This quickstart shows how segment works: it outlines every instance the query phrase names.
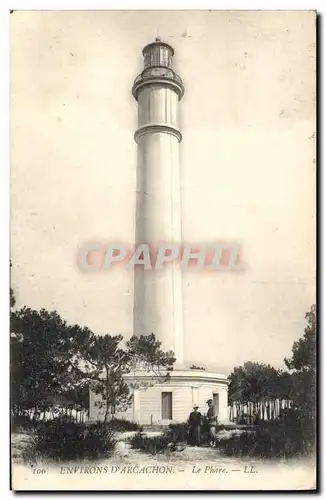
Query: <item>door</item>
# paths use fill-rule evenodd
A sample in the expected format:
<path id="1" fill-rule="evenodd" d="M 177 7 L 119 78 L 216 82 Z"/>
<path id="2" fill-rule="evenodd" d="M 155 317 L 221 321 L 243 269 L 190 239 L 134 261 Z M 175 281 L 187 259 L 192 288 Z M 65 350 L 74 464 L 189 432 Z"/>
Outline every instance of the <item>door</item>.
<path id="1" fill-rule="evenodd" d="M 172 420 L 172 392 L 162 392 L 162 420 Z"/>
<path id="2" fill-rule="evenodd" d="M 215 414 L 218 420 L 219 412 L 219 395 L 220 394 L 216 393 L 214 394 L 213 395 L 213 404 L 215 412 Z"/>

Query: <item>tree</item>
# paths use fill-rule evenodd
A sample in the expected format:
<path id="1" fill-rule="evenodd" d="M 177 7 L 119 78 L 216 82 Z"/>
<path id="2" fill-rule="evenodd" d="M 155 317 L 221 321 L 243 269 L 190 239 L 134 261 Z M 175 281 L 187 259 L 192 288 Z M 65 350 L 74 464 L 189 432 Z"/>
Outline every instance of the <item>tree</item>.
<path id="1" fill-rule="evenodd" d="M 153 378 L 153 383 L 159 383 L 167 381 L 169 378 L 169 373 L 173 370 L 173 366 L 176 360 L 173 351 L 163 351 L 161 348 L 161 342 L 156 339 L 155 335 L 152 333 L 148 335 L 133 336 L 127 341 L 126 345 L 130 360 L 129 368 L 135 375 L 137 372 L 149 374 L 152 374 Z"/>
<path id="2" fill-rule="evenodd" d="M 148 378 L 152 384 L 166 380 L 175 360 L 173 353 L 161 351 L 161 344 L 153 334 L 149 335 L 133 336 L 122 348 L 121 343 L 124 338 L 120 335 L 112 336 L 107 334 L 103 336 L 92 335 L 79 345 L 81 355 L 85 362 L 82 369 L 85 377 L 89 381 L 91 389 L 97 394 L 101 395 L 102 402 L 97 403 L 105 408 L 104 422 L 108 420 L 109 412 L 124 411 L 132 403 L 132 395 L 129 389 L 145 388 L 149 385 L 141 378 L 143 374 L 152 375 Z M 127 385 L 124 376 L 131 373 L 135 376 L 132 386 Z"/>
<path id="3" fill-rule="evenodd" d="M 122 335 L 112 336 L 108 334 L 101 336 L 96 335 L 86 327 L 82 328 L 78 325 L 69 326 L 56 311 L 49 312 L 44 309 L 37 311 L 25 307 L 17 311 L 11 311 L 11 372 L 12 378 L 11 397 L 13 413 L 19 413 L 26 410 L 44 411 L 52 407 L 54 401 L 70 401 L 76 408 L 87 404 L 89 387 L 102 396 L 102 401 L 105 408 L 105 419 L 107 421 L 110 409 L 124 410 L 130 405 L 132 397 L 129 389 L 144 388 L 151 384 L 166 380 L 175 360 L 173 352 L 161 350 L 161 344 L 153 334 L 149 335 L 134 336 L 122 347 Z M 131 388 L 125 381 L 125 375 L 134 372 L 134 383 Z M 145 381 L 140 375 L 147 375 Z"/>
<path id="4" fill-rule="evenodd" d="M 11 287 L 10 289 L 10 308 L 13 308 L 15 306 L 16 302 L 16 301 L 13 289 Z"/>
<path id="5" fill-rule="evenodd" d="M 305 328 L 303 337 L 293 343 L 292 352 L 292 357 L 283 359 L 292 376 L 292 396 L 297 406 L 311 415 L 315 415 L 316 395 L 316 307 L 315 303 L 305 315 L 307 323 Z"/>
<path id="6" fill-rule="evenodd" d="M 11 353 L 12 401 L 13 410 L 17 412 L 28 409 L 44 410 L 48 407 L 48 396 L 52 394 L 62 395 L 76 383 L 76 375 L 72 372 L 70 359 L 73 359 L 74 347 L 71 336 L 71 330 L 65 321 L 55 311 L 49 312 L 43 309 L 39 311 L 24 307 L 18 311 L 11 312 Z"/>
<path id="7" fill-rule="evenodd" d="M 79 350 L 81 357 L 84 361 L 83 366 L 79 365 L 79 369 L 83 372 L 84 380 L 87 380 L 91 389 L 97 394 L 101 394 L 102 400 L 99 404 L 105 406 L 105 414 L 104 421 L 108 421 L 109 411 L 116 408 L 122 409 L 130 404 L 130 396 L 128 387 L 123 378 L 125 371 L 125 367 L 128 360 L 128 354 L 119 346 L 123 338 L 121 335 L 113 336 L 107 334 L 103 336 L 97 336 L 91 333 L 87 338 L 85 337 L 79 346 Z"/>
<path id="8" fill-rule="evenodd" d="M 256 362 L 246 362 L 243 366 L 235 367 L 229 378 L 230 382 L 229 389 L 229 401 L 232 402 L 246 403 L 250 402 L 257 403 L 261 401 L 272 399 L 281 399 L 286 397 L 290 391 L 289 384 L 289 380 L 287 374 L 281 370 L 277 370 L 270 365 Z"/>
<path id="9" fill-rule="evenodd" d="M 16 300 L 14 292 L 12 288 L 10 286 L 10 309 L 14 308 L 15 304 L 16 304 Z M 10 270 L 12 266 L 11 260 L 10 263 Z"/>
<path id="10" fill-rule="evenodd" d="M 292 349 L 292 357 L 283 359 L 289 370 L 303 371 L 304 370 L 316 372 L 316 305 L 312 305 L 310 311 L 306 313 L 305 317 L 307 321 L 307 324 L 305 328 L 303 337 L 294 342 Z"/>

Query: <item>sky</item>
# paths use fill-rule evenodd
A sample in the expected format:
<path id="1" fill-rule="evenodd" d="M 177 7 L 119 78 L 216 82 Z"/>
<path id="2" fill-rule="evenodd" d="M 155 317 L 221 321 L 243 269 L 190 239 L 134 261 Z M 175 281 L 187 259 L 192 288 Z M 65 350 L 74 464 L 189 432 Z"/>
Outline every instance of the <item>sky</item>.
<path id="1" fill-rule="evenodd" d="M 188 362 L 226 373 L 247 361 L 258 361 L 284 367 L 283 358 L 290 355 L 293 342 L 303 334 L 306 313 L 315 301 L 315 29 L 315 14 L 311 11 L 149 11 L 15 11 L 11 17 L 11 275 L 18 306 L 56 310 L 69 322 L 87 326 L 95 332 L 131 336 L 133 325 L 133 272 L 121 267 L 98 273 L 85 273 L 77 265 L 77 250 L 86 243 L 116 241 L 130 245 L 134 243 L 137 146 L 132 138 L 137 125 L 137 104 L 131 93 L 132 81 L 143 69 L 142 48 L 158 36 L 175 48 L 174 68 L 184 81 L 186 92 L 179 105 L 180 122 L 183 138 L 180 147 L 183 239 L 196 244 L 215 241 L 236 242 L 241 245 L 245 267 L 244 272 L 185 272 L 183 283 L 185 353 Z"/>

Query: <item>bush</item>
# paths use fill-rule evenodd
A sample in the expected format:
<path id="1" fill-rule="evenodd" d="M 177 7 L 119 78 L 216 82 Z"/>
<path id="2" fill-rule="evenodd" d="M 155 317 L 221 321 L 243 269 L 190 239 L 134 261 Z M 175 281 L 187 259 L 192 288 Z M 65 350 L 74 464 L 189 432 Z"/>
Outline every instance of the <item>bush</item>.
<path id="1" fill-rule="evenodd" d="M 171 423 L 161 436 L 149 437 L 139 431 L 130 441 L 131 447 L 137 449 L 153 454 L 166 451 L 172 452 L 177 451 L 182 451 L 187 443 L 189 442 L 189 427 L 188 423 Z M 203 425 L 202 430 L 202 443 L 209 442 L 208 430 L 208 426 Z"/>
<path id="2" fill-rule="evenodd" d="M 165 435 L 161 435 L 153 437 L 149 437 L 139 431 L 134 437 L 130 439 L 130 444 L 132 448 L 147 452 L 154 455 L 160 452 L 166 451 L 170 442 L 168 437 Z"/>
<path id="3" fill-rule="evenodd" d="M 70 415 L 63 413 L 58 415 L 51 420 L 47 421 L 49 423 L 57 423 L 59 424 L 72 423 L 76 422 L 76 418 Z"/>
<path id="4" fill-rule="evenodd" d="M 137 449 L 144 451 L 151 454 L 155 454 L 167 451 L 175 451 L 180 450 L 180 446 L 185 444 L 187 442 L 188 434 L 188 423 L 181 423 L 179 424 L 170 424 L 166 430 L 164 431 L 162 435 L 151 437 L 146 436 L 146 434 L 139 432 L 132 438 L 130 440 L 131 447 Z"/>
<path id="5" fill-rule="evenodd" d="M 26 432 L 35 430 L 38 425 L 39 421 L 31 419 L 29 416 L 25 415 L 17 415 L 12 417 L 11 422 L 11 431 L 14 432 Z"/>
<path id="6" fill-rule="evenodd" d="M 14 433 L 15 432 L 25 427 L 30 424 L 30 420 L 27 416 L 21 415 L 16 415 L 12 417 L 11 422 L 11 429 Z"/>
<path id="7" fill-rule="evenodd" d="M 164 433 L 169 439 L 169 441 L 171 441 L 175 443 L 182 442 L 186 442 L 188 438 L 188 424 L 186 423 L 178 423 L 176 424 L 170 424 L 167 431 Z"/>
<path id="8" fill-rule="evenodd" d="M 80 423 L 58 421 L 40 422 L 37 429 L 37 435 L 33 443 L 32 448 L 27 451 L 26 459 L 33 459 L 33 456 L 39 456 L 58 461 L 66 461 L 87 458 L 93 459 L 102 458 L 110 456 L 113 451 L 116 442 L 115 437 L 115 431 L 107 424 L 99 423 L 87 425 Z"/>
<path id="9" fill-rule="evenodd" d="M 254 430 L 233 436 L 228 439 L 219 440 L 216 447 L 224 454 L 228 456 L 236 456 L 266 458 L 288 458 L 312 453 L 314 449 L 315 434 L 314 429 L 314 421 L 303 418 L 299 412 L 293 411 L 285 416 L 282 420 L 264 421 Z"/>
<path id="10" fill-rule="evenodd" d="M 135 422 L 129 421 L 127 420 L 115 418 L 108 423 L 109 427 L 118 431 L 140 431 L 144 429 L 140 426 L 140 425 Z"/>

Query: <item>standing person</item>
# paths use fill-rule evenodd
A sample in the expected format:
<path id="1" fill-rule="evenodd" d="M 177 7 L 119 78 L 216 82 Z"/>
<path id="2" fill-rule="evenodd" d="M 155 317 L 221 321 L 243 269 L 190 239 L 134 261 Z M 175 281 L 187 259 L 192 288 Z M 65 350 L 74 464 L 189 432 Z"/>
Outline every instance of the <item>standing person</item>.
<path id="1" fill-rule="evenodd" d="M 201 432 L 202 416 L 200 412 L 198 410 L 198 405 L 194 405 L 193 410 L 190 414 L 189 417 L 188 421 L 190 429 L 189 430 L 189 443 L 193 446 L 201 446 Z"/>
<path id="2" fill-rule="evenodd" d="M 213 403 L 213 401 L 214 400 L 210 399 L 206 402 L 208 406 L 207 417 L 207 418 L 209 429 L 210 446 L 215 446 L 216 442 L 216 430 L 217 418 L 215 413 L 215 409 Z"/>

